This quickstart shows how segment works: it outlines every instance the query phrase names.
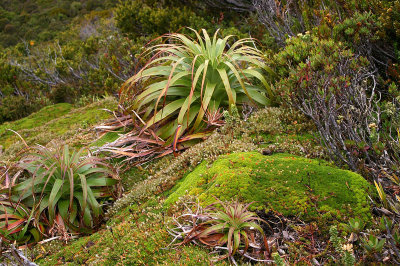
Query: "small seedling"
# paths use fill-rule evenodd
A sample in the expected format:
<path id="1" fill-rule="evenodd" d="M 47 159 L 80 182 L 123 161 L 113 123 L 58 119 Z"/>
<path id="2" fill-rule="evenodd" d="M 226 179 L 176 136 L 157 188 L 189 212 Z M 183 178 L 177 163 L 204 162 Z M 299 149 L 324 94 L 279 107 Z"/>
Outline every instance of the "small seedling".
<path id="1" fill-rule="evenodd" d="M 383 239 L 379 240 L 379 238 L 371 234 L 370 236 L 369 234 L 369 238 L 365 238 L 367 237 L 361 239 L 363 246 L 368 253 L 372 253 L 373 254 L 381 252 L 383 248 L 386 241 L 386 239 Z"/>

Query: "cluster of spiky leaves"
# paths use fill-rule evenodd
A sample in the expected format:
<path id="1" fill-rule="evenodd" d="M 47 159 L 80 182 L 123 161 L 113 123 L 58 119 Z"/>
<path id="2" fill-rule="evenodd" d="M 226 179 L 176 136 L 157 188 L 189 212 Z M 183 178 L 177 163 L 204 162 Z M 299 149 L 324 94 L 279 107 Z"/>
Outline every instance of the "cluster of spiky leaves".
<path id="1" fill-rule="evenodd" d="M 67 231 L 74 232 L 90 232 L 99 222 L 103 211 L 99 199 L 115 196 L 114 186 L 118 186 L 119 181 L 109 166 L 99 158 L 90 155 L 82 157 L 83 150 L 77 151 L 70 151 L 69 147 L 66 145 L 53 152 L 42 146 L 33 147 L 31 152 L 18 165 L 29 174 L 27 179 L 3 189 L 0 192 L 7 196 L 2 205 L 4 209 L 4 217 L 6 221 L 3 228 L 10 234 L 15 233 L 15 229 L 18 224 L 26 224 L 23 230 L 17 227 L 17 231 L 26 232 L 28 225 L 33 221 L 35 228 L 39 228 L 41 234 L 63 233 Z M 9 219 L 18 219 L 14 226 L 7 225 Z M 42 226 L 38 226 L 39 221 L 47 225 L 47 233 Z"/>
<path id="2" fill-rule="evenodd" d="M 247 210 L 251 203 L 246 205 L 238 202 L 231 204 L 227 204 L 221 201 L 218 202 L 223 206 L 223 211 L 213 208 L 214 212 L 208 215 L 213 218 L 203 224 L 211 226 L 200 233 L 199 238 L 209 237 L 211 235 L 217 234 L 221 237 L 214 243 L 202 241 L 208 245 L 226 245 L 228 249 L 228 257 L 233 256 L 238 250 L 240 246 L 244 243 L 244 248 L 242 253 L 246 253 L 249 247 L 251 240 L 254 240 L 254 231 L 259 231 L 264 238 L 266 247 L 268 242 L 266 241 L 263 229 L 255 221 L 263 221 L 262 219 L 258 218 L 256 214 Z"/>
<path id="3" fill-rule="evenodd" d="M 261 234 L 265 247 L 269 256 L 269 247 L 263 230 L 257 222 L 264 222 L 254 213 L 247 210 L 251 203 L 246 205 L 239 202 L 223 202 L 217 199 L 218 201 L 204 209 L 204 214 L 198 215 L 182 215 L 206 221 L 200 223 L 194 222 L 191 230 L 187 230 L 182 233 L 185 237 L 179 245 L 199 241 L 208 246 L 218 249 L 227 249 L 228 253 L 219 259 L 229 258 L 233 260 L 233 256 L 237 253 L 244 255 L 247 253 L 250 247 L 256 247 L 261 248 L 256 242 L 256 231 Z"/>
<path id="4" fill-rule="evenodd" d="M 32 221 L 32 211 L 21 203 L 15 203 L 2 199 L 0 202 L 0 237 L 12 242 L 22 243 L 26 243 L 32 241 L 37 242 L 42 239 L 42 232 L 44 232 L 44 228 L 43 224 L 38 221 Z"/>
<path id="5" fill-rule="evenodd" d="M 126 81 L 120 92 L 120 102 L 131 114 L 133 119 L 140 120 L 139 124 L 143 131 L 150 130 L 156 135 L 157 140 L 165 140 L 165 144 L 169 144 L 184 135 L 185 141 L 205 137 L 204 128 L 213 126 L 206 117 L 215 117 L 220 107 L 225 108 L 242 103 L 250 103 L 264 105 L 268 105 L 273 95 L 271 89 L 261 73 L 262 69 L 266 68 L 262 60 L 262 54 L 255 48 L 248 46 L 254 41 L 250 39 L 241 39 L 229 46 L 229 42 L 233 37 L 218 38 L 218 30 L 211 39 L 204 29 L 203 36 L 193 30 L 198 40 L 192 40 L 188 36 L 176 33 L 164 35 L 168 42 L 155 45 L 147 49 L 146 54 L 153 54 L 151 60 L 135 75 Z M 257 80 L 260 86 L 253 82 Z"/>
<path id="6" fill-rule="evenodd" d="M 396 174 L 390 175 L 386 174 L 386 175 L 390 180 L 392 184 L 392 186 L 387 187 L 386 191 L 387 190 L 391 190 L 393 192 L 392 194 L 386 193 L 384 188 L 380 182 L 378 182 L 374 181 L 375 186 L 379 196 L 379 198 L 384 208 L 391 212 L 398 217 L 400 217 L 400 195 L 399 197 L 400 191 L 400 178 L 395 175 Z"/>

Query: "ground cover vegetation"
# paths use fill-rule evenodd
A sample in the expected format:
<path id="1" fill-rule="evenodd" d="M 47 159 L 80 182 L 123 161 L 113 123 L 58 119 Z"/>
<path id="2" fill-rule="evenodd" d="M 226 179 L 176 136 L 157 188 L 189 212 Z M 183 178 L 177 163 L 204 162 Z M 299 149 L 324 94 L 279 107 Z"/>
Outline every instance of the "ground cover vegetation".
<path id="1" fill-rule="evenodd" d="M 400 79 L 399 24 L 400 5 L 398 0 L 354 1 L 195 0 L 59 1 L 26 1 L 4 1 L 0 6 L 0 92 L 0 263 L 46 264 L 160 264 L 219 265 L 252 263 L 285 265 L 298 264 L 400 264 L 399 83 Z"/>
<path id="2" fill-rule="evenodd" d="M 239 200 L 249 203 L 255 201 L 251 208 L 260 209 L 267 211 L 274 210 L 286 216 L 298 216 L 305 221 L 318 220 L 317 215 L 322 218 L 322 224 L 327 224 L 330 219 L 341 221 L 343 215 L 352 215 L 369 220 L 368 191 L 372 192 L 373 187 L 360 176 L 354 173 L 336 169 L 328 166 L 322 167 L 324 163 L 287 154 L 275 154 L 267 157 L 257 153 L 236 153 L 226 156 L 222 156 L 209 167 L 205 162 L 199 165 L 196 169 L 186 176 L 178 186 L 173 194 L 166 200 L 165 204 L 173 204 L 180 197 L 186 194 L 193 195 L 199 198 L 200 203 L 207 205 L 214 202 L 214 195 L 224 201 L 236 196 Z M 346 205 L 354 207 L 351 212 Z M 330 174 L 337 177 L 334 179 L 329 178 Z M 335 182 L 329 184 L 324 182 Z"/>

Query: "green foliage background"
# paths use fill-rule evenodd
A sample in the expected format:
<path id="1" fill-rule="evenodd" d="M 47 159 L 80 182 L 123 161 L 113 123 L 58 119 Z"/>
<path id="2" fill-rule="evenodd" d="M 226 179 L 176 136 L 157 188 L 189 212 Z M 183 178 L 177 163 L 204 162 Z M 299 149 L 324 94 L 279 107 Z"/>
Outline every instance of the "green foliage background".
<path id="1" fill-rule="evenodd" d="M 98 12 L 115 6 L 116 1 L 106 0 L 76 0 L 72 1 L 68 0 L 31 0 L 27 1 L 21 0 L 5 0 L 0 2 L 0 46 L 7 47 L 18 44 L 21 40 L 49 41 L 56 37 L 58 33 L 68 29 L 69 25 L 72 21 L 81 19 L 84 15 L 94 11 Z"/>

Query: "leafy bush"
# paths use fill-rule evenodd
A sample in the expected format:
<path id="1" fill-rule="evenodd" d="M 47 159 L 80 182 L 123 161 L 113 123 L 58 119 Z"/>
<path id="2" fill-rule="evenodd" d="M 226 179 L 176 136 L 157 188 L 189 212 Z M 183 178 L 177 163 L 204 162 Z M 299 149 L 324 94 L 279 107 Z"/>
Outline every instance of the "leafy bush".
<path id="1" fill-rule="evenodd" d="M 180 6 L 169 5 L 155 1 L 141 1 L 135 0 L 133 1 L 125 1 L 120 3 L 115 10 L 117 25 L 124 33 L 129 33 L 134 38 L 142 36 L 158 36 L 170 32 L 175 32 L 185 27 L 209 28 L 212 24 L 203 17 L 198 15 L 190 8 L 186 5 L 179 4 Z"/>
<path id="2" fill-rule="evenodd" d="M 35 110 L 36 102 L 43 106 L 43 100 L 47 98 L 46 105 L 50 102 L 56 103 L 63 102 L 73 103 L 83 95 L 95 95 L 114 94 L 125 80 L 134 74 L 136 69 L 140 66 L 140 62 L 134 58 L 141 46 L 140 42 L 136 44 L 120 35 L 109 18 L 104 18 L 99 21 L 84 20 L 82 26 L 63 33 L 68 35 L 68 39 L 37 45 L 33 42 L 28 45 L 19 45 L 5 53 L 0 55 L 0 98 L 15 95 L 21 95 L 26 98 L 22 104 L 22 96 L 15 98 L 4 107 L 12 111 L 5 120 L 14 120 L 25 116 Z M 16 100 L 21 100 L 14 108 L 11 103 Z M 14 110 L 22 115 L 17 117 L 11 114 Z M 77 35 L 79 32 L 80 36 L 71 40 L 69 35 Z M 16 108 L 21 108 L 25 107 L 26 111 L 22 112 Z"/>
<path id="3" fill-rule="evenodd" d="M 125 80 L 134 74 L 141 64 L 135 57 L 136 53 L 140 53 L 142 43 L 133 41 L 122 36 L 115 26 L 114 22 L 109 13 L 100 18 L 96 15 L 86 15 L 81 22 L 77 22 L 70 30 L 64 31 L 59 40 L 38 44 L 34 41 L 22 43 L 0 52 L 0 100 L 3 106 L 0 116 L 0 121 L 14 120 L 25 116 L 37 110 L 35 106 L 43 106 L 52 103 L 66 102 L 73 103 L 82 96 L 97 96 L 107 94 L 116 94 L 117 90 Z"/>
<path id="4" fill-rule="evenodd" d="M 82 159 L 82 150 L 70 152 L 69 146 L 65 146 L 61 149 L 52 152 L 46 148 L 40 146 L 34 149 L 38 153 L 32 153 L 24 160 L 20 163 L 20 167 L 28 172 L 30 176 L 25 180 L 11 187 L 10 191 L 11 193 L 10 200 L 13 202 L 21 202 L 33 210 L 33 218 L 37 221 L 43 221 L 49 226 L 53 227 L 66 225 L 69 230 L 75 232 L 83 232 L 97 226 L 103 211 L 99 200 L 108 198 L 116 195 L 113 186 L 118 185 L 118 179 L 112 171 L 110 167 L 104 163 L 98 158 L 91 156 Z"/>
<path id="5" fill-rule="evenodd" d="M 383 25 L 384 32 L 387 37 L 395 40 L 398 41 L 400 40 L 400 23 L 398 17 L 399 19 L 400 13 L 400 1 L 396 0 L 394 1 L 384 1 L 384 6 L 381 10 L 381 13 L 379 17 L 379 20 Z"/>
<path id="6" fill-rule="evenodd" d="M 83 95 L 103 95 L 105 91 L 109 93 L 115 93 L 120 84 L 133 74 L 135 73 L 135 69 L 140 65 L 134 56 L 139 48 L 140 44 L 134 44 L 131 40 L 124 38 L 116 31 L 101 25 L 95 24 L 93 25 L 88 22 L 92 32 L 89 37 L 82 33 L 84 40 L 76 40 L 61 44 L 58 42 L 50 43 L 44 46 L 37 46 L 27 47 L 22 51 L 27 55 L 19 56 L 16 53 L 10 63 L 22 74 L 16 77 L 19 79 L 25 78 L 31 81 L 35 84 L 36 88 L 41 85 L 46 96 L 53 99 L 56 102 L 71 102 Z M 35 90 L 26 92 L 30 96 Z"/>
<path id="7" fill-rule="evenodd" d="M 359 1 L 301 1 L 297 0 L 291 1 L 286 0 L 277 2 L 273 0 L 254 0 L 253 6 L 258 16 L 259 20 L 266 28 L 269 33 L 281 47 L 286 44 L 285 40 L 295 36 L 300 33 L 313 30 L 314 28 L 329 29 L 337 23 L 341 22 L 343 18 L 350 17 L 357 12 L 362 12 L 370 9 L 371 3 L 365 0 Z"/>
<path id="8" fill-rule="evenodd" d="M 397 44 L 392 40 L 388 40 L 382 24 L 377 15 L 370 11 L 361 13 L 357 12 L 351 16 L 336 24 L 332 28 L 332 33 L 331 37 L 338 42 L 342 42 L 357 55 L 360 55 L 367 58 L 374 70 L 385 80 L 394 78 L 390 71 L 393 63 L 397 61 L 394 48 Z M 377 88 L 385 94 L 386 94 L 387 86 L 382 86 L 383 84 Z"/>
<path id="9" fill-rule="evenodd" d="M 395 54 L 390 58 L 387 69 L 387 74 L 390 79 L 394 81 L 398 84 L 400 81 L 400 68 L 399 64 L 400 60 L 400 24 L 399 20 L 400 14 L 400 1 L 396 0 L 397 1 L 385 1 L 384 6 L 381 10 L 379 17 L 379 21 L 382 26 L 378 33 L 376 33 L 383 37 L 383 41 L 393 47 L 389 47 L 392 49 L 387 49 L 385 50 Z"/>
<path id="10" fill-rule="evenodd" d="M 40 109 L 40 108 L 49 104 L 49 100 L 45 98 L 39 98 L 41 97 L 36 98 L 32 101 L 28 101 L 25 97 L 21 96 L 7 96 L 0 100 L 0 124 L 9 121 L 20 119 Z"/>
<path id="11" fill-rule="evenodd" d="M 219 107 L 225 108 L 242 103 L 257 103 L 261 105 L 269 105 L 273 96 L 268 84 L 260 72 L 264 67 L 260 52 L 256 49 L 246 45 L 251 43 L 251 39 L 239 40 L 226 49 L 228 41 L 231 37 L 217 38 L 218 32 L 211 39 L 204 29 L 202 38 L 196 31 L 197 40 L 192 40 L 181 34 L 168 34 L 169 43 L 153 46 L 148 49 L 148 53 L 155 53 L 154 57 L 135 75 L 128 80 L 121 89 L 120 101 L 132 114 L 132 118 L 136 119 L 136 114 L 140 114 L 145 123 L 144 129 L 156 127 L 155 134 L 170 143 L 174 134 L 180 126 L 182 127 L 175 137 L 179 138 L 185 131 L 190 134 L 199 132 L 207 126 L 214 126 L 212 117 L 220 112 Z M 257 79 L 262 85 L 254 84 L 253 78 Z"/>
<path id="12" fill-rule="evenodd" d="M 365 58 L 355 55 L 342 44 L 330 39 L 324 40 L 306 33 L 306 35 L 291 39 L 285 49 L 273 56 L 272 63 L 279 81 L 275 83 L 275 88 L 282 99 L 302 112 L 314 122 L 318 130 L 321 143 L 326 147 L 332 158 L 339 164 L 346 164 L 354 171 L 359 171 L 366 175 L 375 175 L 380 170 L 382 165 L 389 165 L 393 168 L 396 164 L 396 152 L 387 142 L 389 138 L 384 137 L 381 128 L 381 111 L 378 105 L 379 94 L 376 77 L 369 67 L 369 63 Z M 393 128 L 388 131 L 394 132 Z"/>
<path id="13" fill-rule="evenodd" d="M 344 19 L 343 22 L 337 23 L 333 28 L 333 33 L 332 35 L 335 40 L 340 40 L 349 44 L 354 48 L 358 50 L 356 46 L 362 46 L 369 45 L 369 43 L 375 41 L 379 39 L 379 35 L 376 34 L 381 27 L 380 23 L 376 20 L 375 16 L 371 12 L 361 13 L 357 12 L 351 17 Z"/>
<path id="14" fill-rule="evenodd" d="M 22 40 L 49 41 L 58 36 L 60 32 L 65 31 L 71 25 L 75 18 L 77 20 L 89 12 L 97 12 L 94 10 L 103 10 L 115 6 L 115 1 L 106 0 L 104 1 L 96 0 L 58 1 L 51 0 L 47 1 L 33 0 L 28 2 L 19 0 L 13 1 L 4 1 L 0 3 L 0 17 L 7 19 L 0 22 L 0 45 L 9 46 L 15 45 Z"/>

